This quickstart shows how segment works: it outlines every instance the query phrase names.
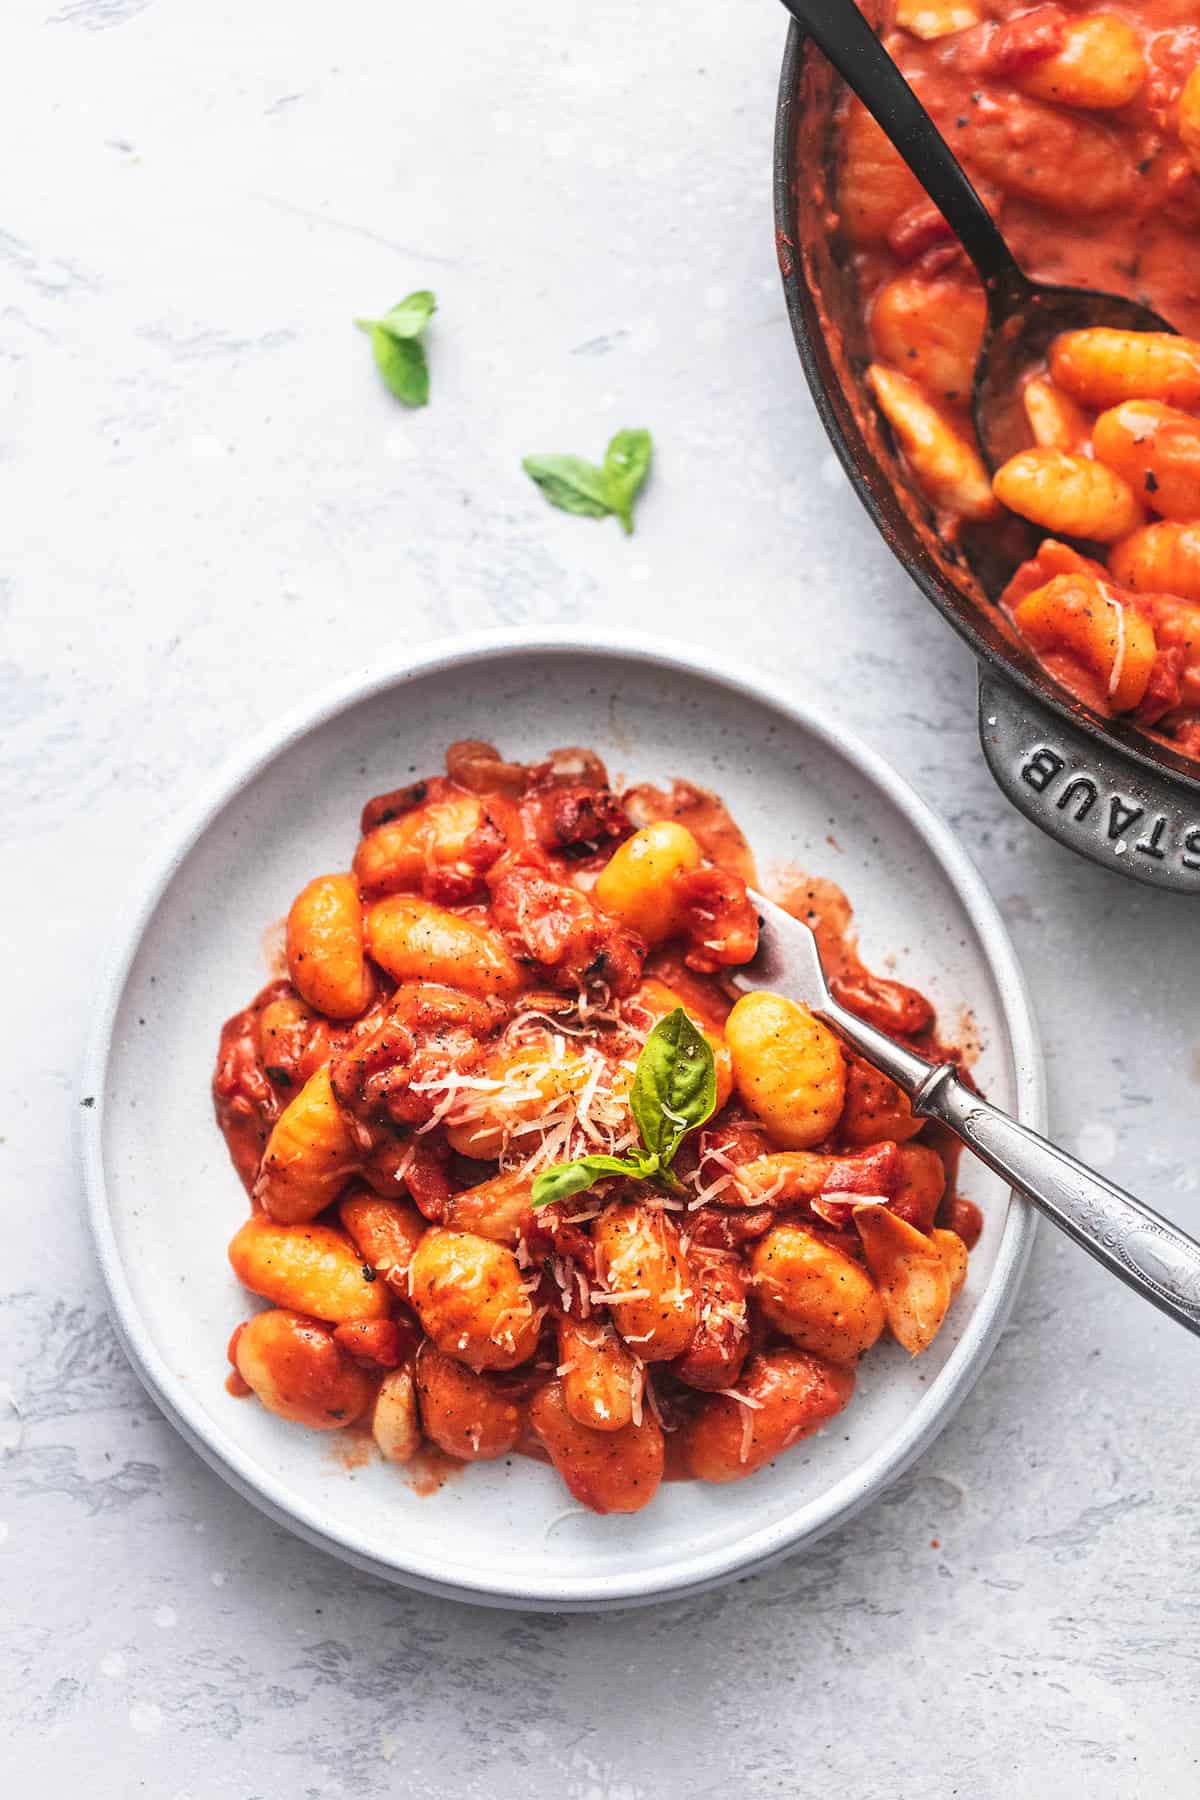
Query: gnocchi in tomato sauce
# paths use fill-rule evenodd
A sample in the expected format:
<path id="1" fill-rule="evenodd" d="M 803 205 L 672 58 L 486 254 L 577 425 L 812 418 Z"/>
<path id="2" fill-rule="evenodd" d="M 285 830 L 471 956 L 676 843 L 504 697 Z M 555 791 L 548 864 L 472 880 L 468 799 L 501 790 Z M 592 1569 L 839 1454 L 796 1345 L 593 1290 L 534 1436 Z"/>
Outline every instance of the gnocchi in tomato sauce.
<path id="1" fill-rule="evenodd" d="M 918 1354 L 942 1328 L 982 1221 L 954 1186 L 954 1162 L 886 1079 L 862 1063 L 805 1007 L 759 992 L 739 996 L 731 976 L 756 953 L 758 918 L 746 888 L 755 868 L 746 842 L 720 801 L 685 782 L 617 791 L 593 753 L 569 748 L 527 767 L 475 741 L 450 746 L 445 773 L 370 799 L 343 869 L 316 874 L 293 900 L 286 928 L 287 971 L 224 1025 L 214 1081 L 215 1112 L 252 1207 L 228 1248 L 233 1275 L 264 1304 L 230 1338 L 230 1389 L 313 1431 L 369 1430 L 382 1459 L 404 1467 L 428 1447 L 460 1464 L 530 1455 L 550 1464 L 576 1500 L 598 1512 L 629 1513 L 648 1505 L 664 1478 L 738 1481 L 814 1434 L 851 1401 L 857 1362 L 884 1335 Z M 534 1205 L 538 1174 L 582 1155 L 621 1156 L 637 1140 L 630 1088 L 647 1037 L 682 1008 L 711 1053 L 714 1111 L 682 1141 L 669 1181 L 608 1175 L 586 1191 Z M 882 1029 L 937 1055 L 933 1010 L 917 991 L 870 973 L 857 958 L 841 892 L 814 880 L 780 897 L 816 929 L 840 1000 Z"/>
<path id="2" fill-rule="evenodd" d="M 1087 329 L 1064 333 L 1025 378 L 1013 413 L 1024 442 L 990 477 L 975 441 L 968 409 L 986 312 L 979 280 L 943 220 L 859 101 L 847 97 L 839 120 L 836 219 L 850 250 L 869 339 L 868 390 L 944 533 L 1004 534 L 1007 514 L 1046 534 L 998 598 L 1014 627 L 1051 675 L 1103 715 L 1126 717 L 1186 756 L 1200 757 L 1200 257 L 1200 10 L 1194 0 L 1079 0 L 1034 5 L 1014 0 L 862 0 L 895 59 L 964 165 L 1023 266 L 1038 280 L 1121 292 L 1151 306 L 1183 335 Z"/>

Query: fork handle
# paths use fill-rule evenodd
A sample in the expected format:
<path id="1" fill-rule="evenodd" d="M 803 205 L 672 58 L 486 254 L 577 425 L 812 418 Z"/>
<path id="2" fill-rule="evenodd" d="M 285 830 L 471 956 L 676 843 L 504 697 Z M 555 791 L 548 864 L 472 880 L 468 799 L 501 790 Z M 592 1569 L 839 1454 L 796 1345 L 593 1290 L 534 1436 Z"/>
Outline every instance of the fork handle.
<path id="1" fill-rule="evenodd" d="M 980 1160 L 1030 1200 L 1094 1258 L 1164 1312 L 1200 1336 L 1200 1245 L 1175 1225 L 970 1089 L 951 1063 L 934 1064 L 855 1015 L 830 996 L 818 1010 L 852 1047 L 892 1079 L 911 1100 L 914 1112 L 942 1123 Z"/>
<path id="2" fill-rule="evenodd" d="M 1164 1312 L 1200 1336 L 1200 1244 L 1170 1222 L 968 1088 L 950 1064 L 934 1068 L 913 1096 L 913 1110 L 948 1127 L 978 1158 L 1026 1196 L 1093 1257 Z"/>

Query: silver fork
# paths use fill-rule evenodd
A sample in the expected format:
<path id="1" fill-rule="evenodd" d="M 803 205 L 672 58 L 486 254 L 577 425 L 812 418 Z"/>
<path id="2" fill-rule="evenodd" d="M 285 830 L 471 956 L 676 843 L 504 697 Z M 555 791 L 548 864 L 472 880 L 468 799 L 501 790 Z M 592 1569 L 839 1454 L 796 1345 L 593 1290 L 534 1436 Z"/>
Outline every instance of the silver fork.
<path id="1" fill-rule="evenodd" d="M 774 902 L 750 893 L 763 921 L 758 956 L 735 974 L 742 988 L 768 990 L 804 1003 L 834 1029 L 843 1040 L 894 1081 L 910 1099 L 915 1113 L 942 1123 L 976 1155 L 1109 1270 L 1166 1313 L 1200 1336 L 1200 1245 L 1173 1224 L 971 1090 L 951 1063 L 933 1064 L 842 1007 L 829 991 L 815 935 Z"/>

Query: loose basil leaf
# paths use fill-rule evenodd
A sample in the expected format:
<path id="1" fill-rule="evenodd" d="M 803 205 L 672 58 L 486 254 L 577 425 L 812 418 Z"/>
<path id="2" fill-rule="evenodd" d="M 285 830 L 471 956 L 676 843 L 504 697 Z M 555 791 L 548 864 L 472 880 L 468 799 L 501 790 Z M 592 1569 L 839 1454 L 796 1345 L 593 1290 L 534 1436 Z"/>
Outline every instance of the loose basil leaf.
<path id="1" fill-rule="evenodd" d="M 375 361 L 391 392 L 406 405 L 416 407 L 427 405 L 429 394 L 429 372 L 425 352 L 418 340 L 436 310 L 435 296 L 430 290 L 418 290 L 408 295 L 380 319 L 357 319 L 355 323 L 370 335 Z"/>
<path id="2" fill-rule="evenodd" d="M 610 503 L 607 480 L 604 470 L 578 457 L 558 454 L 526 456 L 521 467 L 535 481 L 551 504 L 568 513 L 595 518 L 605 517 L 616 509 Z"/>
<path id="3" fill-rule="evenodd" d="M 637 1066 L 630 1099 L 636 1123 L 646 1149 L 657 1154 L 664 1170 L 668 1168 L 685 1134 L 708 1120 L 716 1106 L 716 1074 L 712 1048 L 681 1006 L 658 1022 L 647 1038 Z"/>
<path id="4" fill-rule="evenodd" d="M 653 447 L 651 432 L 641 429 L 619 431 L 611 440 L 605 453 L 604 468 L 611 504 L 627 535 L 633 532 L 633 503 L 650 469 Z"/>
<path id="5" fill-rule="evenodd" d="M 393 337 L 403 339 L 418 337 L 430 322 L 436 309 L 436 300 L 432 290 L 418 290 L 410 294 L 392 308 L 376 323 Z"/>
<path id="6" fill-rule="evenodd" d="M 549 503 L 569 513 L 596 518 L 617 515 L 627 535 L 633 531 L 633 503 L 645 479 L 652 457 L 651 433 L 640 429 L 619 431 L 609 443 L 602 467 L 575 456 L 552 454 L 527 457 L 521 466 L 541 488 Z"/>
<path id="7" fill-rule="evenodd" d="M 408 407 L 422 407 L 428 403 L 430 388 L 428 365 L 423 345 L 414 338 L 398 338 L 390 334 L 381 323 L 371 328 L 371 341 L 376 363 L 391 392 Z"/>
<path id="8" fill-rule="evenodd" d="M 550 1167 L 536 1177 L 532 1187 L 531 1204 L 534 1209 L 563 1200 L 594 1185 L 598 1181 L 610 1175 L 642 1176 L 643 1161 L 599 1154 Z"/>

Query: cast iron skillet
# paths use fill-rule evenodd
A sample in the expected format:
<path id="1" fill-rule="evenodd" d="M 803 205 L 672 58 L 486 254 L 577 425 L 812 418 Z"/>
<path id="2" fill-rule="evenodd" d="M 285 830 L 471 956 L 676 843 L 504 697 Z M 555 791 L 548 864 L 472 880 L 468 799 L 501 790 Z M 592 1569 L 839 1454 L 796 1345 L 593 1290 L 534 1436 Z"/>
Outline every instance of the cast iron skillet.
<path id="1" fill-rule="evenodd" d="M 785 49 L 777 111 L 774 182 L 777 249 L 792 328 L 814 400 L 835 450 L 867 511 L 905 569 L 974 651 L 979 661 L 979 726 L 984 755 L 1001 789 L 1028 818 L 1052 837 L 1098 863 L 1160 888 L 1200 894 L 1200 778 L 1196 764 L 1121 722 L 1108 720 L 1055 685 L 989 598 L 1030 545 L 1017 521 L 1000 547 L 967 529 L 958 544 L 940 538 L 928 507 L 905 475 L 887 431 L 865 397 L 861 380 L 869 355 L 845 258 L 829 225 L 834 109 L 843 85 L 794 23 Z"/>

